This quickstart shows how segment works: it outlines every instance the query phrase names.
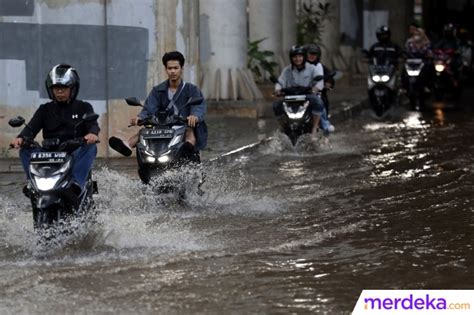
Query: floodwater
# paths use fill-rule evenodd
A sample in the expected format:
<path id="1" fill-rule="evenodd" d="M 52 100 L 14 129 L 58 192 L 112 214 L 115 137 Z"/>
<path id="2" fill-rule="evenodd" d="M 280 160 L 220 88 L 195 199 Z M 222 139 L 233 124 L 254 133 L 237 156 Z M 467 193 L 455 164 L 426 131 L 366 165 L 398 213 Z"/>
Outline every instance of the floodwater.
<path id="1" fill-rule="evenodd" d="M 151 187 L 143 187 L 134 176 L 121 174 L 113 170 L 101 169 L 95 173 L 100 192 L 96 197 L 97 223 L 79 227 L 74 233 L 48 246 L 39 245 L 33 232 L 29 205 L 18 189 L 0 196 L 0 313 L 116 313 L 120 314 L 217 313 L 309 313 L 350 314 L 362 289 L 472 289 L 474 283 L 473 253 L 474 225 L 474 118 L 470 113 L 437 111 L 423 114 L 399 110 L 393 117 L 382 121 L 375 120 L 366 112 L 354 119 L 338 124 L 328 143 L 303 139 L 295 150 L 284 136 L 273 132 L 273 122 L 244 119 L 211 119 L 211 149 L 203 153 L 207 161 L 199 168 L 170 172 L 167 177 L 186 189 L 186 200 L 178 200 L 174 194 L 156 195 Z M 227 151 L 269 136 L 273 139 L 217 159 L 209 160 Z M 203 179 L 202 195 L 196 185 Z"/>

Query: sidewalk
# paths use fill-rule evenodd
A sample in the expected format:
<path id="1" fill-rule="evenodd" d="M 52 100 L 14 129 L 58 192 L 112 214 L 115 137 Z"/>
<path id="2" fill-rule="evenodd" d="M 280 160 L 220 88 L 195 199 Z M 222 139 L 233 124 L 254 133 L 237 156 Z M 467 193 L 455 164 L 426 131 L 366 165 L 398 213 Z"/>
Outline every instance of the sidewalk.
<path id="1" fill-rule="evenodd" d="M 233 101 L 209 102 L 208 117 L 207 122 L 209 130 L 209 139 L 208 146 L 202 153 L 202 160 L 206 161 L 246 145 L 260 141 L 273 134 L 277 127 L 272 111 L 272 99 L 267 95 L 266 99 L 253 102 L 241 101 Z M 351 85 L 343 79 L 337 82 L 334 90 L 329 93 L 330 105 L 330 119 L 337 127 L 337 123 L 345 120 L 357 114 L 365 105 L 367 94 L 366 77 L 360 76 L 352 80 Z M 24 181 L 24 175 L 19 158 L 0 158 L 0 186 Z M 137 165 L 135 156 L 128 158 L 96 158 L 95 168 L 107 167 L 119 171 L 124 171 L 130 174 L 136 174 Z"/>

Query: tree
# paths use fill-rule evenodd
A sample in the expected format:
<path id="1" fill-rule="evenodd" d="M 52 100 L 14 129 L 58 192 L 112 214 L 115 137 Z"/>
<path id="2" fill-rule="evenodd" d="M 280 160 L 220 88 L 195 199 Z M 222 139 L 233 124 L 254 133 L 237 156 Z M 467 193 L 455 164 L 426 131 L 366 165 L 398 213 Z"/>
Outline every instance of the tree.
<path id="1" fill-rule="evenodd" d="M 309 5 L 304 1 L 301 7 L 300 7 L 297 25 L 297 43 L 300 45 L 304 45 L 312 43 L 321 43 L 321 36 L 323 32 L 324 28 L 324 21 L 335 19 L 331 16 L 332 10 L 332 6 L 328 3 L 323 3 L 321 2 L 316 5 L 309 3 Z"/>

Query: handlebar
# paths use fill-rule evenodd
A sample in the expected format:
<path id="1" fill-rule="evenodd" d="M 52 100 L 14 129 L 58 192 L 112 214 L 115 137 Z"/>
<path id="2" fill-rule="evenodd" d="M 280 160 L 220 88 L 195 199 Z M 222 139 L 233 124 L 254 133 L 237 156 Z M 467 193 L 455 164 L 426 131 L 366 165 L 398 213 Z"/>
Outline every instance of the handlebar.
<path id="1" fill-rule="evenodd" d="M 157 118 L 155 117 L 157 116 L 153 116 L 153 117 L 145 119 L 146 120 L 140 120 L 137 122 L 136 126 L 143 126 L 149 125 L 153 126 L 166 125 L 170 125 L 169 123 L 165 124 L 161 123 L 159 123 Z M 173 118 L 175 120 L 182 123 L 187 124 L 187 119 L 178 115 L 174 115 Z M 133 125 L 135 124 L 129 124 L 128 126 L 129 128 L 136 125 Z"/>
<path id="2" fill-rule="evenodd" d="M 82 146 L 86 145 L 87 144 L 87 140 L 82 137 L 78 138 L 77 138 L 65 141 L 61 143 L 57 146 L 57 149 L 60 151 L 71 151 L 71 152 Z M 94 143 L 100 143 L 100 140 L 98 140 Z M 43 142 L 43 147 L 45 147 L 44 143 Z"/>
<path id="3" fill-rule="evenodd" d="M 302 95 L 313 94 L 312 89 L 312 87 L 305 87 L 297 86 L 299 87 L 282 88 L 280 91 L 281 94 L 279 95 L 274 95 L 277 96 L 296 95 Z"/>
<path id="4" fill-rule="evenodd" d="M 87 140 L 82 137 L 60 142 L 59 143 L 59 139 L 47 139 L 43 140 L 42 145 L 41 145 L 32 138 L 23 138 L 23 142 L 21 145 L 22 148 L 28 148 L 26 149 L 37 148 L 53 149 L 55 148 L 60 151 L 72 151 L 83 145 L 87 144 Z M 9 146 L 9 150 L 15 148 L 10 142 Z M 94 143 L 100 143 L 100 140 L 98 140 Z"/>
<path id="5" fill-rule="evenodd" d="M 34 141 L 34 138 L 29 137 L 25 137 L 24 136 L 22 144 L 21 143 L 20 147 L 29 148 L 37 148 L 41 147 L 38 142 Z M 13 149 L 16 147 L 10 143 L 9 146 L 9 150 Z"/>

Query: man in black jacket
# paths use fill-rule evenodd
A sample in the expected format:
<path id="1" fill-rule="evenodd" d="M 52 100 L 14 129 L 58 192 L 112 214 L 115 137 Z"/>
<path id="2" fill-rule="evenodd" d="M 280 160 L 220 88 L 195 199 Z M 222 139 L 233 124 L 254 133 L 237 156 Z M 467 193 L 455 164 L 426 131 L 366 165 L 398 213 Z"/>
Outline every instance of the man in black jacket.
<path id="1" fill-rule="evenodd" d="M 20 156 L 23 167 L 28 178 L 30 177 L 29 171 L 30 157 L 32 152 L 38 151 L 39 149 L 27 148 L 22 147 L 26 139 L 34 139 L 41 129 L 43 132 L 43 139 L 59 139 L 61 142 L 78 138 L 83 138 L 86 144 L 75 150 L 72 154 L 74 158 L 74 165 L 72 169 L 72 175 L 74 182 L 70 189 L 77 195 L 79 195 L 85 184 L 88 174 L 92 168 L 93 162 L 97 153 L 96 142 L 98 142 L 98 136 L 100 129 L 96 120 L 92 121 L 81 121 L 84 114 L 94 112 L 93 107 L 88 103 L 76 99 L 80 85 L 79 77 L 75 69 L 68 65 L 60 64 L 53 67 L 49 73 L 46 80 L 46 87 L 48 94 L 52 101 L 41 105 L 35 112 L 33 117 L 28 124 L 15 139 L 11 140 L 11 146 L 15 148 L 20 148 Z"/>
<path id="2" fill-rule="evenodd" d="M 376 33 L 376 37 L 378 41 L 370 47 L 369 53 L 369 57 L 375 58 L 379 65 L 387 63 L 393 65 L 397 68 L 398 64 L 398 60 L 401 55 L 401 50 L 399 46 L 391 41 L 391 30 L 386 26 L 382 26 L 377 29 Z"/>

